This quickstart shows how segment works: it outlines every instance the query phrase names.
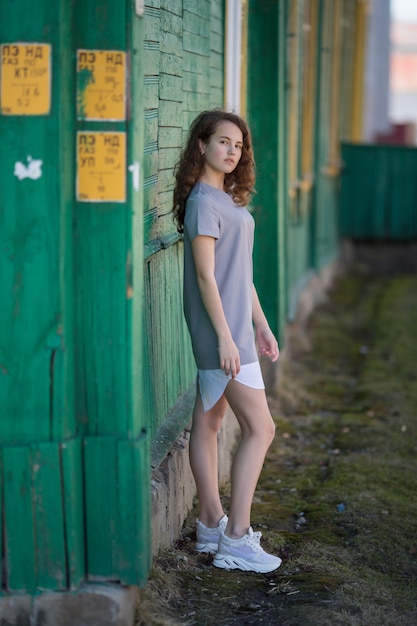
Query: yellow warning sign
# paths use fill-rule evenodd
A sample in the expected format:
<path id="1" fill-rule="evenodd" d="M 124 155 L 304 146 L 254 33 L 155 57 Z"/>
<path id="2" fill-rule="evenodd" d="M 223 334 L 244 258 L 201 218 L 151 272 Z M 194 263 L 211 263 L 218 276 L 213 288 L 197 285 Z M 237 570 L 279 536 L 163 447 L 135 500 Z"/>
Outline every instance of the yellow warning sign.
<path id="1" fill-rule="evenodd" d="M 10 43 L 0 45 L 1 55 L 1 83 L 0 96 L 1 114 L 6 115 L 44 115 L 49 113 L 51 104 L 51 48 L 50 44 L 28 43 Z"/>
<path id="2" fill-rule="evenodd" d="M 77 200 L 83 202 L 126 202 L 126 132 L 100 132 L 78 131 L 77 136 Z"/>
<path id="3" fill-rule="evenodd" d="M 114 121 L 125 120 L 126 98 L 126 52 L 107 50 L 77 50 L 77 120 L 98 120 Z"/>

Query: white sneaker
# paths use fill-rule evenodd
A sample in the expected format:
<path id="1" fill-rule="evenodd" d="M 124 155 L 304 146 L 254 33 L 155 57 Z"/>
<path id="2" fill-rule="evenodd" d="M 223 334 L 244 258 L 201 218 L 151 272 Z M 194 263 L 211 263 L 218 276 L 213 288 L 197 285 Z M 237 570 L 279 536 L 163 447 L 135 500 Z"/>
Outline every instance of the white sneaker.
<path id="1" fill-rule="evenodd" d="M 198 518 L 196 524 L 196 531 L 197 539 L 195 549 L 198 552 L 215 554 L 218 549 L 219 539 L 223 534 L 228 522 L 228 518 L 225 514 L 220 520 L 215 528 L 207 528 Z"/>
<path id="2" fill-rule="evenodd" d="M 223 534 L 220 538 L 218 551 L 213 561 L 214 565 L 219 568 L 230 569 L 239 569 L 245 571 L 251 571 L 261 573 L 265 573 L 270 572 L 278 568 L 282 562 L 280 558 L 269 554 L 263 550 L 260 544 L 261 532 L 256 532 L 250 527 L 247 534 L 238 539 L 233 539 L 228 537 Z"/>

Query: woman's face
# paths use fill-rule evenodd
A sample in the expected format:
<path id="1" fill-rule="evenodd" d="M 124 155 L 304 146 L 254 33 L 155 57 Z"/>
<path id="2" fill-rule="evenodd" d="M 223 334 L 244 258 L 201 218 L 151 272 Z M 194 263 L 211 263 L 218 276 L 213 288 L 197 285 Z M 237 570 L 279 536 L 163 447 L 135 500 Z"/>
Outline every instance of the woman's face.
<path id="1" fill-rule="evenodd" d="M 227 121 L 218 123 L 215 131 L 210 137 L 207 143 L 203 143 L 200 139 L 200 148 L 203 152 L 205 157 L 205 171 L 224 175 L 232 172 L 236 167 L 241 157 L 243 144 L 243 138 L 242 131 L 234 123 Z"/>

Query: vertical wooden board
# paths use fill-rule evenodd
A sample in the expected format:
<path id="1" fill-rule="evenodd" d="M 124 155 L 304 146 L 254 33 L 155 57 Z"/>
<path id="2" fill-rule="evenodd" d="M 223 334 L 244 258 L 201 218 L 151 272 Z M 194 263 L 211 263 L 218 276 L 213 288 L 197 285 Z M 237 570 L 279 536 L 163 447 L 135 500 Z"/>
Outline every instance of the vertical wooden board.
<path id="1" fill-rule="evenodd" d="M 75 206 L 75 220 L 76 244 L 74 248 L 74 261 L 76 312 L 75 323 L 76 343 L 79 347 L 75 358 L 77 415 L 87 435 L 124 435 L 128 424 L 127 343 L 126 271 L 128 260 L 131 212 L 125 203 L 101 202 L 82 202 Z M 98 4 L 93 0 L 76 2 L 74 40 L 76 49 L 126 51 L 126 9 L 128 3 L 116 3 L 111 0 L 103 0 Z M 100 131 L 115 132 L 126 132 L 126 121 L 100 122 Z M 93 122 L 78 121 L 77 130 L 89 131 Z"/>
<path id="2" fill-rule="evenodd" d="M 15 441 L 25 442 L 35 439 L 49 439 L 50 365 L 50 347 L 47 341 L 53 336 L 59 316 L 59 254 L 58 250 L 59 232 L 59 212 L 51 212 L 48 199 L 59 195 L 54 172 L 48 168 L 53 158 L 46 148 L 43 135 L 45 131 L 39 121 L 28 124 L 26 119 L 13 122 L 4 129 L 0 115 L 0 133 L 2 137 L 0 155 L 3 171 L 10 175 L 4 176 L 0 191 L 0 226 L 2 241 L 0 252 L 0 279 L 3 291 L 10 295 L 2 300 L 2 322 L 0 326 L 1 372 L 0 402 L 5 412 L 1 425 L 1 434 L 4 442 Z M 18 162 L 28 167 L 26 150 L 31 150 L 33 159 L 43 160 L 42 171 L 44 175 L 37 180 L 19 179 L 12 172 Z M 20 141 L 19 136 L 26 137 L 25 145 Z"/>
<path id="3" fill-rule="evenodd" d="M 65 533 L 68 579 L 68 585 L 71 590 L 80 585 L 85 576 L 85 539 L 84 516 L 84 495 L 81 439 L 75 439 L 61 444 L 61 466 L 63 485 L 63 502 L 65 521 Z"/>
<path id="4" fill-rule="evenodd" d="M 280 15 L 281 8 L 273 0 L 263 3 L 261 10 L 257 2 L 251 0 L 249 4 L 248 55 L 248 71 L 247 116 L 251 127 L 254 151 L 257 167 L 256 195 L 253 199 L 253 213 L 256 223 L 254 250 L 254 279 L 264 311 L 274 332 L 278 331 L 278 310 L 275 296 L 278 284 L 278 256 L 281 251 L 277 244 L 278 230 L 278 188 L 276 182 L 279 175 L 279 157 L 280 142 L 284 142 L 284 137 L 280 137 L 280 112 L 278 106 L 279 88 L 278 59 L 283 62 L 280 52 L 286 53 L 281 40 Z"/>
<path id="5" fill-rule="evenodd" d="M 80 234 L 76 254 L 76 272 L 78 308 L 77 331 L 77 343 L 78 347 L 76 367 L 78 388 L 84 393 L 78 400 L 78 412 L 79 416 L 88 415 L 87 434 L 107 435 L 124 434 L 126 427 L 126 296 L 126 265 L 127 261 L 126 240 L 126 207 L 112 208 L 105 211 L 88 206 L 78 213 L 77 228 Z"/>
<path id="6" fill-rule="evenodd" d="M 12 447 L 3 449 L 4 503 L 4 552 L 6 577 L 5 578 L 7 591 L 35 591 L 36 587 L 35 522 L 33 514 L 32 491 L 32 477 L 30 451 L 28 447 Z"/>
<path id="7" fill-rule="evenodd" d="M 62 323 L 62 290 L 69 287 L 62 279 L 61 269 L 69 252 L 69 246 L 62 250 L 62 205 L 68 201 L 59 190 L 62 180 L 70 175 L 72 158 L 70 145 L 64 143 L 64 137 L 71 135 L 70 119 L 71 98 L 62 97 L 61 88 L 64 84 L 70 94 L 72 62 L 69 43 L 71 3 L 32 3 L 27 0 L 21 0 L 18 13 L 13 3 L 0 2 L 0 41 L 12 44 L 18 42 L 27 43 L 25 63 L 32 63 L 31 55 L 41 57 L 45 46 L 50 46 L 51 55 L 50 110 L 46 115 L 34 115 L 0 116 L 2 183 L 0 187 L 0 228 L 2 243 L 0 250 L 0 283 L 4 292 L 11 295 L 2 302 L 2 322 L 0 326 L 1 355 L 0 404 L 4 412 L 0 428 L 0 438 L 6 443 L 48 439 L 50 432 L 50 368 L 52 352 L 65 332 Z M 62 396 L 55 395 L 56 407 L 62 417 L 61 407 Z M 69 424 L 72 415 L 70 410 L 65 413 Z M 35 47 L 30 53 L 32 41 Z"/>
<path id="8" fill-rule="evenodd" d="M 127 584 L 145 585 L 151 562 L 150 494 L 149 435 L 143 434 L 139 441 L 129 441 L 119 442 L 117 448 L 118 478 L 118 498 L 117 509 L 119 514 L 117 540 L 118 569 L 122 583 Z"/>
<path id="9" fill-rule="evenodd" d="M 128 186 L 128 201 L 131 209 L 127 226 L 127 235 L 130 263 L 129 278 L 131 290 L 130 295 L 127 294 L 127 314 L 126 318 L 128 338 L 126 377 L 128 412 L 128 427 L 125 436 L 137 437 L 146 424 L 143 396 L 150 392 L 142 387 L 145 365 L 143 354 L 145 339 L 143 328 L 145 314 L 144 307 L 144 279 L 143 274 L 144 246 L 144 210 L 143 157 L 145 142 L 150 143 L 158 139 L 158 109 L 145 112 L 149 105 L 146 100 L 144 88 L 144 78 L 146 71 L 146 64 L 144 52 L 145 31 L 147 27 L 147 18 L 137 17 L 132 2 L 127 3 L 127 47 L 131 52 L 130 96 L 131 115 L 127 125 L 128 139 L 128 161 L 138 174 L 136 179 L 133 173 Z M 152 41 L 149 61 L 159 67 L 159 45 L 157 41 Z M 148 125 L 148 121 L 152 130 L 145 141 Z M 141 480 L 139 474 L 135 481 Z M 159 37 L 159 19 L 158 21 L 158 39 Z"/>
<path id="10" fill-rule="evenodd" d="M 89 579 L 107 579 L 114 580 L 118 579 L 117 561 L 114 557 L 117 532 L 118 511 L 117 506 L 117 475 L 116 444 L 114 438 L 85 438 L 84 443 L 85 501 L 86 538 L 87 546 L 87 575 Z"/>
<path id="11" fill-rule="evenodd" d="M 320 36 L 320 53 L 318 61 L 318 85 L 316 119 L 316 131 L 317 135 L 315 161 L 316 173 L 315 220 L 313 235 L 315 256 L 314 261 L 314 268 L 320 270 L 338 255 L 338 234 L 336 192 L 337 178 L 332 178 L 324 173 L 324 169 L 331 156 L 331 124 L 336 114 L 329 96 L 332 92 L 332 69 L 336 59 L 335 52 L 336 45 L 333 24 L 335 17 L 336 4 L 327 0 L 320 5 Z"/>
<path id="12" fill-rule="evenodd" d="M 58 443 L 46 443 L 36 445 L 31 447 L 31 453 L 33 500 L 36 545 L 35 549 L 36 559 L 37 589 L 63 589 L 67 587 L 67 572 L 64 536 L 63 498 L 61 476 L 61 472 Z"/>
<path id="13" fill-rule="evenodd" d="M 62 332 L 57 363 L 53 371 L 54 385 L 52 436 L 54 440 L 62 440 L 74 436 L 78 429 L 75 416 L 74 361 L 74 270 L 73 260 L 74 240 L 74 196 L 75 160 L 74 124 L 75 116 L 75 91 L 73 26 L 74 22 L 74 2 L 59 1 L 59 26 L 57 63 L 60 69 L 55 87 L 60 119 L 58 136 L 60 141 L 59 162 L 61 192 L 60 197 L 61 224 L 60 235 L 60 283 L 62 294 L 62 315 L 61 326 L 57 329 Z"/>
<path id="14" fill-rule="evenodd" d="M 0 572 L 5 572 L 4 563 L 3 559 L 5 551 L 4 540 L 3 526 L 4 514 L 4 499 L 3 484 L 4 480 L 3 469 L 3 457 L 2 450 L 0 447 L 0 510 Z M 4 587 L 0 584 L 0 588 Z"/>
<path id="15" fill-rule="evenodd" d="M 156 407 L 155 396 L 156 388 L 154 382 L 153 356 L 152 347 L 152 325 L 151 294 L 150 286 L 151 280 L 151 269 L 152 258 L 144 263 L 144 310 L 142 323 L 143 325 L 143 332 L 142 360 L 145 365 L 142 370 L 142 382 L 141 386 L 142 394 L 142 404 L 141 408 L 144 418 L 144 427 L 148 429 L 152 438 L 156 429 Z"/>
<path id="16" fill-rule="evenodd" d="M 82 40 L 76 45 L 80 49 L 101 49 L 108 50 L 125 49 L 125 37 L 126 13 L 125 9 L 126 3 L 120 2 L 117 3 L 112 0 L 101 0 L 99 4 L 94 0 L 83 0 L 77 2 L 76 11 L 76 37 Z"/>

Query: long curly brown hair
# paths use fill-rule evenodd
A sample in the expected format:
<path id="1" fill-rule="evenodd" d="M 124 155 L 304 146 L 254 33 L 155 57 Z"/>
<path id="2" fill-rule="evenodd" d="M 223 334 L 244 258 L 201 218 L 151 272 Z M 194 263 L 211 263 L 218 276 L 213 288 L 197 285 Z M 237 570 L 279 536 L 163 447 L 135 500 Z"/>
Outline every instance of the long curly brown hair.
<path id="1" fill-rule="evenodd" d="M 255 175 L 255 166 L 250 131 L 246 122 L 236 114 L 219 109 L 201 112 L 191 125 L 187 141 L 175 169 L 176 185 L 174 190 L 173 209 L 174 219 L 177 224 L 178 231 L 182 234 L 184 222 L 186 201 L 190 192 L 201 176 L 204 169 L 204 157 L 200 153 L 199 139 L 206 144 L 215 132 L 218 124 L 225 121 L 233 123 L 241 130 L 243 137 L 243 146 L 240 159 L 234 171 L 225 175 L 224 190 L 229 193 L 237 204 L 242 206 L 247 205 L 254 191 Z"/>

